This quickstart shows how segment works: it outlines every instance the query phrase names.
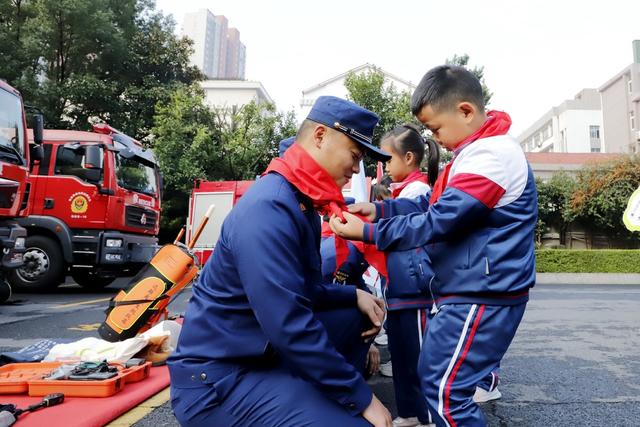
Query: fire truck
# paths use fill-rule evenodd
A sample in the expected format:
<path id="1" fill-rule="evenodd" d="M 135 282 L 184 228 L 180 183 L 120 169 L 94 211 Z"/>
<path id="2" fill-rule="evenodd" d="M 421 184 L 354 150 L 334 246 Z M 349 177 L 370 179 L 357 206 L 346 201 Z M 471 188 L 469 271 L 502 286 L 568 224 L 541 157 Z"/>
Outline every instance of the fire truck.
<path id="1" fill-rule="evenodd" d="M 44 130 L 42 147 L 44 152 L 42 160 L 33 166 L 29 180 L 31 186 L 30 215 L 18 221 L 27 231 L 24 265 L 9 273 L 9 282 L 17 288 L 30 291 L 54 290 L 69 273 L 79 285 L 89 288 L 101 288 L 112 282 L 116 277 L 133 274 L 151 259 L 156 250 L 161 207 L 159 167 L 152 151 L 143 147 L 141 143 L 106 124 L 95 124 L 92 132 L 61 130 Z"/>
<path id="2" fill-rule="evenodd" d="M 5 277 L 14 269 L 22 265 L 25 248 L 25 242 L 26 230 L 15 221 L 18 217 L 27 215 L 29 207 L 28 203 L 30 187 L 27 181 L 29 170 L 29 159 L 36 160 L 43 154 L 39 145 L 42 141 L 42 115 L 34 115 L 33 136 L 35 145 L 29 145 L 23 102 L 19 92 L 0 79 L 0 259 L 0 303 L 5 301 L 11 296 L 11 288 Z"/>
<path id="3" fill-rule="evenodd" d="M 255 181 L 210 181 L 196 180 L 189 201 L 189 211 L 186 229 L 186 241 L 190 241 L 200 219 L 204 216 L 210 205 L 216 205 L 212 215 L 199 238 L 193 251 L 203 266 L 213 251 L 220 234 L 222 223 L 233 207 L 253 183 Z M 352 195 L 351 182 L 342 189 L 343 196 L 348 197 Z M 370 188 L 371 178 L 366 178 L 365 187 Z"/>

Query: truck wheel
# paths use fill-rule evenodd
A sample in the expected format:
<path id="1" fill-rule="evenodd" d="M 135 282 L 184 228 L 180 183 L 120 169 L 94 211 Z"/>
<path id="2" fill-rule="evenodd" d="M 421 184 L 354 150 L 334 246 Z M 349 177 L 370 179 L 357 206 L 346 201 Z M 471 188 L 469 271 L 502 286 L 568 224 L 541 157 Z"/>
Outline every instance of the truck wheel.
<path id="1" fill-rule="evenodd" d="M 89 289 L 100 289 L 105 287 L 112 283 L 115 279 L 115 277 L 103 277 L 99 276 L 94 273 L 84 272 L 72 272 L 72 277 L 76 282 L 78 284 L 84 288 Z"/>
<path id="2" fill-rule="evenodd" d="M 11 284 L 17 289 L 29 292 L 44 291 L 51 291 L 58 287 L 63 281 L 66 268 L 61 249 L 57 243 L 48 237 L 42 236 L 28 236 L 26 240 L 26 251 L 23 256 L 24 262 L 23 266 L 10 271 L 8 277 Z"/>
<path id="3" fill-rule="evenodd" d="M 5 280 L 2 278 L 0 278 L 0 304 L 5 302 L 8 301 L 11 296 L 11 287 L 9 283 Z"/>

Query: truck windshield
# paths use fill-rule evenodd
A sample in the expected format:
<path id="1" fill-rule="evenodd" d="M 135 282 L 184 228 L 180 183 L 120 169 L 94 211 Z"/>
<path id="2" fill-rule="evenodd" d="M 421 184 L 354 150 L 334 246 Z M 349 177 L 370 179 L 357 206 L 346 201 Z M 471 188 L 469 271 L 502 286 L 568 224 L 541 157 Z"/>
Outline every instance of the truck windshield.
<path id="1" fill-rule="evenodd" d="M 12 163 L 22 164 L 24 155 L 24 133 L 22 109 L 21 101 L 19 97 L 0 88 L 0 157 L 10 161 L 15 158 Z"/>
<path id="2" fill-rule="evenodd" d="M 157 195 L 157 178 L 155 169 L 132 158 L 126 158 L 118 154 L 116 157 L 116 174 L 118 185 L 123 188 L 133 191 L 155 196 Z"/>

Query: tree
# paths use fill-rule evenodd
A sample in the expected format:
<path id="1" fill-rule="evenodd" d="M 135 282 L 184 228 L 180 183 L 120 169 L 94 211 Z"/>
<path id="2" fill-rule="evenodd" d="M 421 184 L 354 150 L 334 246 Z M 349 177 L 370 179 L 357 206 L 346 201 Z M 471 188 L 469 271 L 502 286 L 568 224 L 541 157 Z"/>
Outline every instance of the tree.
<path id="1" fill-rule="evenodd" d="M 546 181 L 536 179 L 536 183 L 538 195 L 538 223 L 536 233 L 536 240 L 540 245 L 543 234 L 553 228 L 559 232 L 560 240 L 560 245 L 565 245 L 565 234 L 571 222 L 571 208 L 570 201 L 576 186 L 575 180 L 565 172 L 562 171 L 553 175 L 550 180 Z"/>
<path id="2" fill-rule="evenodd" d="M 452 58 L 446 59 L 445 63 L 447 64 L 460 66 L 465 68 L 475 75 L 481 83 L 483 92 L 485 106 L 489 105 L 491 98 L 493 94 L 492 93 L 487 86 L 484 80 L 484 66 L 478 67 L 470 68 L 468 64 L 469 60 L 469 55 L 467 54 L 459 55 L 455 54 Z"/>
<path id="3" fill-rule="evenodd" d="M 155 104 L 159 101 L 166 101 L 176 85 L 188 84 L 203 77 L 197 69 L 187 64 L 192 42 L 186 39 L 177 39 L 174 34 L 175 25 L 172 20 L 155 11 L 152 0 L 14 0 L 0 8 L 0 40 L 16 40 L 1 46 L 3 60 L 0 66 L 0 74 L 21 91 L 27 103 L 40 107 L 44 112 L 48 127 L 83 129 L 89 128 L 89 120 L 106 121 L 113 126 L 139 139 L 145 137 L 151 129 Z"/>
<path id="4" fill-rule="evenodd" d="M 421 126 L 411 114 L 410 105 L 411 94 L 407 91 L 399 91 L 393 84 L 386 81 L 384 73 L 378 67 L 374 67 L 370 71 L 358 74 L 352 72 L 347 75 L 344 84 L 348 92 L 347 98 L 375 113 L 381 118 L 374 131 L 373 142 L 378 145 L 383 135 L 397 125 L 407 122 L 411 122 Z M 369 160 L 366 165 L 367 171 L 370 175 L 375 175 L 376 164 Z"/>
<path id="5" fill-rule="evenodd" d="M 198 86 L 179 88 L 173 92 L 167 104 L 158 103 L 152 143 L 160 164 L 166 186 L 161 227 L 162 231 L 161 238 L 170 239 L 185 222 L 189 194 L 196 179 L 215 180 L 251 180 L 263 172 L 271 159 L 277 155 L 279 141 L 296 133 L 294 112 L 278 113 L 273 105 L 251 103 L 235 109 L 212 109 L 205 105 L 203 92 Z"/>
<path id="6" fill-rule="evenodd" d="M 640 158 L 636 156 L 623 156 L 618 160 L 608 163 L 594 165 L 585 169 L 578 174 L 576 188 L 571 198 L 571 218 L 591 227 L 618 238 L 633 239 L 632 233 L 627 230 L 622 221 L 622 216 L 630 196 L 637 188 L 640 177 Z"/>

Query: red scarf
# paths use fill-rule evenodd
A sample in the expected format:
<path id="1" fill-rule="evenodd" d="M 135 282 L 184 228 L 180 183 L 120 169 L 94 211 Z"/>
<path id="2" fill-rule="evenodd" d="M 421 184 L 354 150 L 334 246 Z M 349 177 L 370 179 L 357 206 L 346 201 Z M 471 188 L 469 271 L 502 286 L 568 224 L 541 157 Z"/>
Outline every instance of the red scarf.
<path id="1" fill-rule="evenodd" d="M 392 184 L 392 198 L 395 199 L 400 195 L 401 191 L 411 183 L 417 181 L 422 182 L 428 185 L 428 180 L 427 176 L 418 169 L 411 173 L 401 182 L 396 184 Z"/>
<path id="2" fill-rule="evenodd" d="M 492 110 L 487 113 L 488 118 L 479 130 L 454 146 L 455 155 L 446 166 L 435 182 L 430 199 L 429 204 L 435 204 L 443 192 L 448 182 L 448 178 L 451 167 L 458 153 L 467 145 L 479 139 L 495 136 L 507 134 L 512 122 L 510 116 L 504 112 Z"/>
<path id="3" fill-rule="evenodd" d="M 334 214 L 344 220 L 343 212 L 348 210 L 341 190 L 327 172 L 298 144 L 294 143 L 285 153 L 282 158 L 275 158 L 271 161 L 264 174 L 271 172 L 277 172 L 304 194 L 312 200 L 314 208 L 322 215 L 330 216 Z M 377 250 L 374 244 L 352 241 L 355 246 L 364 256 L 365 260 L 383 275 L 387 277 L 386 258 L 383 252 Z M 336 270 L 347 260 L 349 251 L 346 240 L 336 235 L 335 239 L 336 253 Z M 359 217 L 364 221 L 369 222 L 365 217 Z"/>

